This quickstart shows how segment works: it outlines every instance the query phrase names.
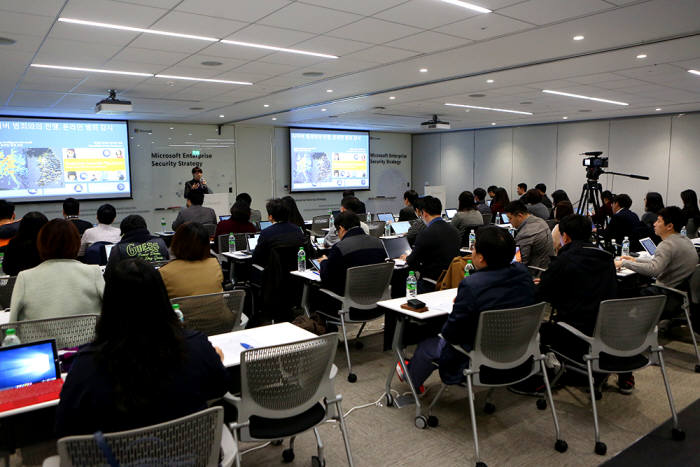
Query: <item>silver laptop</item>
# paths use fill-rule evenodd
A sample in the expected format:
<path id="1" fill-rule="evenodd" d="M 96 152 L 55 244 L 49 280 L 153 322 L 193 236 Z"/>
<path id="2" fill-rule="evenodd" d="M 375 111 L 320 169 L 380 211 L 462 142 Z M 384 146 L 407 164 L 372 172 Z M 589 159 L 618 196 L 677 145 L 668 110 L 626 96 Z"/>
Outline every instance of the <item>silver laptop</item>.
<path id="1" fill-rule="evenodd" d="M 656 246 L 652 239 L 648 237 L 644 238 L 639 240 L 639 241 L 642 246 L 647 253 L 651 256 L 653 256 L 654 255 L 656 250 Z"/>
<path id="2" fill-rule="evenodd" d="M 402 254 L 410 254 L 412 250 L 410 246 L 406 237 L 397 237 L 393 238 L 382 238 L 381 240 L 386 251 L 388 259 L 395 259 L 399 258 Z"/>
<path id="3" fill-rule="evenodd" d="M 394 222 L 394 223 L 390 225 L 396 235 L 403 235 L 407 234 L 408 230 L 409 230 L 411 225 L 410 222 L 406 221 L 403 221 L 399 222 Z"/>
<path id="4" fill-rule="evenodd" d="M 254 234 L 254 235 L 247 238 L 247 243 L 248 247 L 247 252 L 252 253 L 255 249 L 257 245 L 259 237 L 259 234 Z"/>
<path id="5" fill-rule="evenodd" d="M 446 216 L 450 219 L 451 219 L 456 215 L 457 211 L 457 209 L 447 209 L 445 210 Z"/>

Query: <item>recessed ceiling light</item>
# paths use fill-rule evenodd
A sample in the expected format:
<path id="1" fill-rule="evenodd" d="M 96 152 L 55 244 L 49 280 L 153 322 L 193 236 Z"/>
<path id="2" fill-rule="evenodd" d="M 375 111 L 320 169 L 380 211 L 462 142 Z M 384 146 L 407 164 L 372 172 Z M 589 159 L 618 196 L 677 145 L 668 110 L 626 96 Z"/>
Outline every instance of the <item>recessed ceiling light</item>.
<path id="1" fill-rule="evenodd" d="M 227 80 L 213 79 L 179 76 L 158 74 L 154 76 L 157 78 L 166 78 L 180 80 L 196 81 L 217 83 L 226 84 L 249 85 L 254 84 L 250 82 L 236 81 Z"/>
<path id="2" fill-rule="evenodd" d="M 465 108 L 483 110 L 502 112 L 526 115 L 533 115 L 533 113 L 506 109 L 498 108 L 494 108 L 479 106 L 475 106 L 463 104 L 445 103 L 446 106 Z"/>
<path id="3" fill-rule="evenodd" d="M 700 77 L 700 71 L 692 69 L 687 71 L 692 74 L 699 75 Z"/>
<path id="4" fill-rule="evenodd" d="M 166 31 L 140 28 L 114 24 L 81 20 L 69 18 L 59 18 L 58 21 L 67 23 L 104 28 L 149 34 L 160 35 L 183 38 L 215 42 L 219 41 L 218 38 L 185 34 Z"/>
<path id="5" fill-rule="evenodd" d="M 171 127 L 168 129 L 173 130 L 174 130 L 174 127 Z"/>
<path id="6" fill-rule="evenodd" d="M 272 118 L 273 122 L 274 121 L 278 119 L 275 117 Z"/>
<path id="7" fill-rule="evenodd" d="M 587 113 L 592 111 L 589 109 L 581 109 L 577 111 L 581 113 Z"/>
<path id="8" fill-rule="evenodd" d="M 270 108 L 268 107 L 271 105 L 267 104 L 262 105 L 266 108 Z"/>
<path id="9" fill-rule="evenodd" d="M 543 94 L 544 93 L 559 95 L 563 96 L 576 98 L 589 100 L 599 102 L 607 103 L 624 106 L 628 106 L 630 104 L 623 102 L 610 100 L 593 97 L 586 96 L 563 92 L 550 90 L 542 90 Z"/>
<path id="10" fill-rule="evenodd" d="M 494 81 L 493 79 L 489 79 L 485 81 L 490 84 L 494 82 Z"/>
<path id="11" fill-rule="evenodd" d="M 394 96 L 390 96 L 389 98 L 390 100 L 394 100 L 397 98 Z"/>
<path id="12" fill-rule="evenodd" d="M 125 71 L 116 70 L 100 69 L 88 68 L 76 67 L 62 66 L 39 64 L 31 64 L 30 67 L 42 68 L 55 69 L 71 71 L 78 71 L 94 73 L 112 74 L 116 74 L 134 76 L 153 77 L 154 75 L 150 73 L 146 73 Z"/>
<path id="13" fill-rule="evenodd" d="M 562 117 L 563 120 L 567 120 L 568 118 L 568 116 L 566 116 Z"/>
<path id="14" fill-rule="evenodd" d="M 221 115 L 220 113 L 219 118 L 223 118 L 226 116 L 222 114 Z"/>
<path id="15" fill-rule="evenodd" d="M 584 36 L 582 35 L 577 35 L 573 37 L 573 40 L 578 41 L 580 41 L 584 39 Z"/>
<path id="16" fill-rule="evenodd" d="M 419 72 L 424 73 L 428 72 L 428 69 L 426 68 L 421 68 L 419 71 Z"/>
<path id="17" fill-rule="evenodd" d="M 326 91 L 327 93 L 331 93 L 334 91 L 331 89 L 327 89 Z"/>
<path id="18" fill-rule="evenodd" d="M 0 37 L 0 45 L 11 45 L 15 43 L 17 42 L 13 39 L 5 37 Z"/>
<path id="19" fill-rule="evenodd" d="M 321 111 L 324 112 L 328 110 L 326 108 L 322 108 Z"/>
<path id="20" fill-rule="evenodd" d="M 661 108 L 656 108 L 655 111 L 660 111 L 663 109 Z"/>
<path id="21" fill-rule="evenodd" d="M 468 112 L 466 113 L 470 112 L 470 109 L 465 109 L 465 112 Z"/>
<path id="22" fill-rule="evenodd" d="M 494 126 L 497 124 L 494 122 L 492 122 L 491 125 Z"/>
<path id="23" fill-rule="evenodd" d="M 168 84 L 167 85 L 172 87 L 175 86 L 175 83 L 171 81 L 170 81 L 166 83 Z"/>
<path id="24" fill-rule="evenodd" d="M 285 48 L 273 46 L 263 44 L 244 42 L 240 41 L 226 40 L 219 41 L 226 44 L 242 46 L 244 47 L 259 48 L 263 49 L 289 53 L 313 56 L 324 58 L 335 59 L 339 57 L 338 56 L 314 52 L 302 50 Z"/>
<path id="25" fill-rule="evenodd" d="M 200 63 L 202 64 L 200 65 L 213 67 L 222 65 L 222 62 L 216 61 L 204 61 Z"/>
<path id="26" fill-rule="evenodd" d="M 472 10 L 481 13 L 491 13 L 492 10 L 460 0 L 442 0 L 443 2 L 458 6 Z"/>
<path id="27" fill-rule="evenodd" d="M 645 54 L 639 54 L 635 57 L 638 59 L 642 59 L 647 58 L 647 55 Z"/>

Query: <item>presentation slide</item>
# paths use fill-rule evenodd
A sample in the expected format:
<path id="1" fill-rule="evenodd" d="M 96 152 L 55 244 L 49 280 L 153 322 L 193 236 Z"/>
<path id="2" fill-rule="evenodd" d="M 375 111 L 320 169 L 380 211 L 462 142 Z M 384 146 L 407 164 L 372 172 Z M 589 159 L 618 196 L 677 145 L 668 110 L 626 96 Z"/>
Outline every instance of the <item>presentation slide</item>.
<path id="1" fill-rule="evenodd" d="M 0 117 L 0 198 L 20 202 L 32 202 L 62 200 L 68 197 L 83 199 L 131 198 L 131 185 L 129 168 L 128 135 L 127 123 L 123 121 L 52 119 L 19 117 Z"/>
<path id="2" fill-rule="evenodd" d="M 369 132 L 334 130 L 296 129 L 290 129 L 291 175 L 292 192 L 347 190 L 345 189 L 366 190 L 370 189 L 369 168 Z"/>

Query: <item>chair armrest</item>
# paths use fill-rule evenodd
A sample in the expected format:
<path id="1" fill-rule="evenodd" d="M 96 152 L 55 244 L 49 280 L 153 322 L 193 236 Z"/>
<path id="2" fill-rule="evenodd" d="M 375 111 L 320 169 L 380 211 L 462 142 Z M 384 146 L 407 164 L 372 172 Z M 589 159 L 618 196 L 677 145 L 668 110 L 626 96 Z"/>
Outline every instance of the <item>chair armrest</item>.
<path id="1" fill-rule="evenodd" d="M 60 457 L 59 455 L 55 455 L 45 459 L 42 464 L 42 467 L 59 467 L 60 465 Z"/>
<path id="2" fill-rule="evenodd" d="M 329 379 L 332 380 L 334 380 L 338 372 L 338 367 L 334 364 L 332 364 L 331 370 L 329 375 Z"/>
<path id="3" fill-rule="evenodd" d="M 252 267 L 260 271 L 264 271 L 264 267 L 257 264 L 253 264 Z"/>
<path id="4" fill-rule="evenodd" d="M 587 343 L 592 343 L 594 339 L 591 337 L 587 336 L 577 329 L 570 325 L 566 323 L 562 322 L 557 322 L 557 324 Z"/>
<path id="5" fill-rule="evenodd" d="M 233 395 L 228 392 L 223 396 L 223 400 L 237 408 L 241 402 L 241 398 Z"/>
<path id="6" fill-rule="evenodd" d="M 687 297 L 687 292 L 664 285 L 657 282 L 656 282 L 652 284 L 653 286 L 659 288 L 675 293 L 682 295 L 683 297 Z"/>
<path id="7" fill-rule="evenodd" d="M 421 280 L 425 281 L 434 285 L 437 285 L 437 281 L 429 278 L 425 278 L 421 277 Z"/>
<path id="8" fill-rule="evenodd" d="M 331 297 L 341 302 L 344 300 L 344 297 L 340 296 L 333 292 L 327 289 L 321 288 L 319 291 L 326 294 Z"/>
<path id="9" fill-rule="evenodd" d="M 222 428 L 222 433 L 220 447 L 222 459 L 221 460 L 220 465 L 224 467 L 232 466 L 236 458 L 238 447 L 237 443 L 235 442 L 232 434 L 228 427 L 224 424 Z"/>

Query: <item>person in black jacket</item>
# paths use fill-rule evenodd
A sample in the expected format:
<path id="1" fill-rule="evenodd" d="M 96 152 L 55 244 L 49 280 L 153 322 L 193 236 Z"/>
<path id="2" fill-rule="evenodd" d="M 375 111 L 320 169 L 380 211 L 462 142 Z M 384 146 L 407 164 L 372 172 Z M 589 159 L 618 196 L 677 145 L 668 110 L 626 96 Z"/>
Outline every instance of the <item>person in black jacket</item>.
<path id="1" fill-rule="evenodd" d="M 535 289 L 531 276 L 526 267 L 519 263 L 511 263 L 516 248 L 514 240 L 507 230 L 494 226 L 486 226 L 476 231 L 476 241 L 471 260 L 477 270 L 460 282 L 452 310 L 441 332 L 443 337 L 431 337 L 420 342 L 408 366 L 408 371 L 415 388 L 420 388 L 435 368 L 433 361 L 439 361 L 441 379 L 448 384 L 455 384 L 465 379 L 462 372 L 468 365 L 468 357 L 453 348 L 448 344 L 461 345 L 467 352 L 473 349 L 480 314 L 484 311 L 527 306 L 534 303 Z M 399 377 L 403 380 L 403 375 L 399 372 Z"/>
<path id="2" fill-rule="evenodd" d="M 152 236 L 147 229 L 146 221 L 139 215 L 129 215 L 122 220 L 120 224 L 122 239 L 111 250 L 105 274 L 105 280 L 107 278 L 116 264 L 125 259 L 132 258 L 139 258 L 147 262 L 164 261 L 170 259 L 169 251 L 163 239 L 158 237 Z"/>
<path id="3" fill-rule="evenodd" d="M 83 220 L 79 218 L 80 204 L 78 200 L 71 197 L 66 199 L 63 203 L 63 214 L 64 218 L 71 221 L 78 229 L 80 236 L 88 229 L 93 227 L 93 224 L 87 221 Z"/>
<path id="4" fill-rule="evenodd" d="M 422 200 L 422 216 L 427 228 L 418 234 L 413 250 L 410 255 L 401 255 L 411 270 L 417 270 L 420 274 L 421 278 L 418 283 L 418 293 L 424 293 L 434 290 L 434 285 L 422 280 L 426 278 L 437 280 L 442 272 L 447 269 L 453 258 L 459 255 L 460 245 L 460 235 L 458 230 L 442 219 L 442 205 L 440 200 L 431 196 L 425 196 Z"/>
<path id="5" fill-rule="evenodd" d="M 419 197 L 418 193 L 414 190 L 409 190 L 404 193 L 404 207 L 400 210 L 399 215 L 399 221 L 409 221 L 417 218 L 414 209 L 415 202 Z"/>
<path id="6" fill-rule="evenodd" d="M 192 180 L 186 182 L 183 196 L 185 199 L 189 199 L 189 194 L 193 191 L 197 191 L 203 194 L 209 194 L 214 192 L 208 187 L 206 180 L 202 178 L 203 172 L 200 167 L 194 167 L 192 170 Z"/>
<path id="7" fill-rule="evenodd" d="M 305 246 L 306 240 L 305 236 L 300 227 L 289 222 L 289 209 L 282 199 L 276 198 L 268 201 L 266 207 L 268 214 L 268 218 L 273 224 L 269 227 L 261 231 L 257 245 L 252 255 L 252 263 L 265 267 L 267 263 L 270 250 L 278 246 L 299 247 Z"/>
<path id="8" fill-rule="evenodd" d="M 122 431 L 164 422 L 188 415 L 207 408 L 207 401 L 222 397 L 230 387 L 230 378 L 222 362 L 224 353 L 212 346 L 204 334 L 183 329 L 170 304 L 166 290 L 159 273 L 140 259 L 129 259 L 118 263 L 105 287 L 102 313 L 97 325 L 95 341 L 81 349 L 74 361 L 61 392 L 60 400 L 56 413 L 56 429 L 58 436 L 90 434 L 97 431 L 108 432 Z"/>
<path id="9" fill-rule="evenodd" d="M 630 211 L 632 204 L 631 198 L 626 194 L 618 194 L 613 197 L 612 206 L 613 214 L 604 235 L 605 239 L 609 242 L 614 238 L 619 247 L 622 243 L 625 237 L 629 237 L 631 247 L 634 251 L 642 248 L 638 240 L 654 233 L 643 223 L 642 223 L 636 213 Z"/>
<path id="10" fill-rule="evenodd" d="M 39 231 L 48 221 L 47 217 L 42 213 L 34 211 L 25 215 L 19 223 L 19 229 L 16 237 L 12 239 L 6 248 L 4 259 L 2 263 L 3 272 L 11 276 L 15 276 L 21 271 L 32 268 L 38 265 L 42 262 L 37 248 L 37 239 Z"/>

